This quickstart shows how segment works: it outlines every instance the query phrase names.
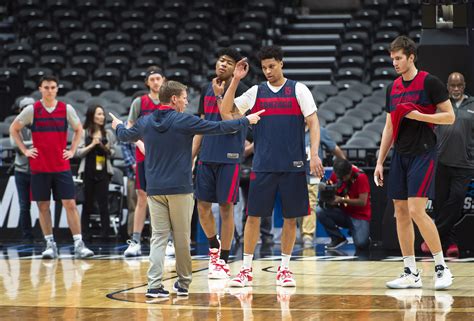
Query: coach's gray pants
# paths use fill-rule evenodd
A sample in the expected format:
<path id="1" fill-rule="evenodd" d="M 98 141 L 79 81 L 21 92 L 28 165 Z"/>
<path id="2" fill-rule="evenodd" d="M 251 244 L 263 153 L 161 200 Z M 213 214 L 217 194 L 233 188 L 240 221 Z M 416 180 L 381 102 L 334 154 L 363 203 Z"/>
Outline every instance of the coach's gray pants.
<path id="1" fill-rule="evenodd" d="M 190 252 L 190 242 L 191 222 L 194 205 L 193 193 L 184 194 L 148 196 L 147 200 L 149 205 L 152 231 L 152 237 L 150 243 L 150 266 L 148 272 L 148 288 L 153 289 L 161 286 L 164 269 L 165 252 L 170 230 L 172 233 L 174 241 L 176 262 L 176 269 L 179 285 L 184 288 L 188 289 L 192 279 L 192 262 Z"/>

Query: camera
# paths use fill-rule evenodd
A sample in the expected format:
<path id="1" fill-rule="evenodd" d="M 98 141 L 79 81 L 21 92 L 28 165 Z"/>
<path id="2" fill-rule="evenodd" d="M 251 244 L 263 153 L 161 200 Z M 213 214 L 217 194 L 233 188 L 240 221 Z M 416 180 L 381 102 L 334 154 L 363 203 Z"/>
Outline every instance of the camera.
<path id="1" fill-rule="evenodd" d="M 328 184 L 324 182 L 320 182 L 318 186 L 319 194 L 319 206 L 322 208 L 329 208 L 334 207 L 334 206 L 330 204 L 335 200 L 335 198 L 337 190 L 337 186 L 335 185 Z"/>

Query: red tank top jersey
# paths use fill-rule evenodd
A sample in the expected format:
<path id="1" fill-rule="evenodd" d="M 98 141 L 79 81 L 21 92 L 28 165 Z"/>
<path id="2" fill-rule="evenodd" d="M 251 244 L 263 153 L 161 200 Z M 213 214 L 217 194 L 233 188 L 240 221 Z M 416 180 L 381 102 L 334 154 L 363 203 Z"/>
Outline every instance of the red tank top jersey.
<path id="1" fill-rule="evenodd" d="M 33 105 L 34 111 L 33 123 L 31 127 L 33 145 L 38 151 L 38 157 L 29 159 L 31 171 L 34 173 L 44 173 L 61 172 L 70 170 L 70 161 L 63 159 L 63 152 L 67 146 L 67 108 L 65 103 L 58 101 L 56 107 L 52 113 L 49 113 L 44 107 L 40 100 Z"/>

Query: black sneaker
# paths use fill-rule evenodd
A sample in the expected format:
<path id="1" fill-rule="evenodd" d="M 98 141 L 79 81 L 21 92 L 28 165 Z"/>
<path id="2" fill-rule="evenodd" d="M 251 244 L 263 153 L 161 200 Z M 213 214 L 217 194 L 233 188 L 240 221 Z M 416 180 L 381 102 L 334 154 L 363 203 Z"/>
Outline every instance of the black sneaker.
<path id="1" fill-rule="evenodd" d="M 173 286 L 173 291 L 175 291 L 176 292 L 178 296 L 188 296 L 189 294 L 188 289 L 187 289 L 180 287 L 178 281 L 176 281 Z"/>
<path id="2" fill-rule="evenodd" d="M 334 250 L 348 243 L 347 239 L 343 238 L 333 238 L 330 243 L 326 245 L 326 249 L 330 250 Z"/>
<path id="3" fill-rule="evenodd" d="M 163 286 L 161 286 L 161 287 L 153 289 L 148 289 L 146 294 L 146 297 L 151 298 L 162 298 L 169 297 L 169 291 L 165 290 Z"/>

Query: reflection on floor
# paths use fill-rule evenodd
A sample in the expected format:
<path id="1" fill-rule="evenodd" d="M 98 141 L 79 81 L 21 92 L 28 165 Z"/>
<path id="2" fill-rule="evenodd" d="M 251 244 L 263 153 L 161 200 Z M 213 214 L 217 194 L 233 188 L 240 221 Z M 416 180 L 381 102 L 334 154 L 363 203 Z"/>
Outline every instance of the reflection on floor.
<path id="1" fill-rule="evenodd" d="M 142 257 L 126 259 L 121 255 L 125 249 L 124 244 L 91 244 L 97 256 L 88 260 L 73 260 L 71 244 L 60 244 L 60 258 L 56 260 L 41 260 L 42 244 L 31 245 L 4 244 L 0 251 L 0 320 L 38 320 L 42 319 L 85 320 L 97 319 L 106 320 L 157 320 L 259 320 L 271 318 L 275 320 L 413 320 L 474 320 L 474 258 L 452 259 L 449 264 L 456 278 L 452 287 L 446 291 L 433 291 L 433 263 L 431 257 L 418 257 L 418 267 L 423 270 L 423 289 L 399 290 L 390 290 L 385 287 L 385 282 L 401 273 L 401 258 L 394 252 L 392 256 L 381 251 L 372 251 L 368 253 L 356 253 L 351 245 L 344 246 L 339 253 L 325 252 L 322 246 L 304 249 L 297 245 L 290 265 L 297 282 L 297 288 L 282 288 L 275 285 L 276 270 L 279 264 L 279 246 L 259 247 L 256 252 L 258 257 L 254 262 L 254 286 L 245 288 L 228 288 L 225 280 L 207 280 L 207 245 L 193 247 L 193 281 L 191 285 L 189 298 L 182 298 L 172 294 L 170 298 L 149 300 L 145 298 L 148 264 L 147 251 Z M 168 257 L 165 265 L 164 286 L 170 290 L 175 279 L 174 258 Z M 232 273 L 236 274 L 241 264 L 241 248 L 235 248 L 233 261 L 230 265 Z"/>

